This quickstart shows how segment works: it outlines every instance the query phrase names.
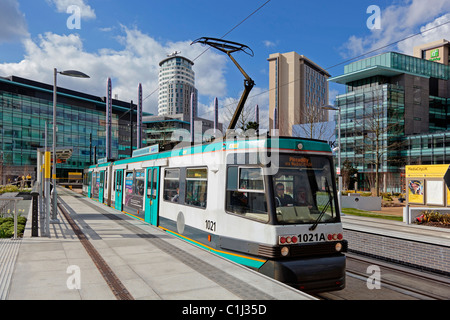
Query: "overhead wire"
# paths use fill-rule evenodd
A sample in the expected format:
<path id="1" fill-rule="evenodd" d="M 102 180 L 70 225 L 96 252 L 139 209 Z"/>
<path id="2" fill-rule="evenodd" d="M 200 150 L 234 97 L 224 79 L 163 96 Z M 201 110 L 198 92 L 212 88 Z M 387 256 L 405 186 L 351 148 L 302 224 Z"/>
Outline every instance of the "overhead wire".
<path id="1" fill-rule="evenodd" d="M 346 60 L 341 62 L 337 64 L 323 69 L 325 70 L 329 70 L 341 65 L 352 61 L 368 55 L 375 52 L 379 51 L 401 42 L 430 31 L 443 26 L 450 23 L 450 19 L 449 21 L 443 23 L 415 34 L 413 34 L 401 39 L 378 48 L 371 50 L 365 53 Z M 260 96 L 276 89 L 275 87 L 251 96 L 247 99 L 251 99 Z M 289 85 L 300 80 L 300 78 L 293 80 L 284 84 L 279 85 L 277 88 L 279 88 Z M 203 114 L 203 116 L 211 113 L 215 111 L 210 111 Z M 234 103 L 230 104 L 223 107 L 228 107 L 234 105 Z"/>
<path id="2" fill-rule="evenodd" d="M 265 2 L 250 14 L 245 18 L 237 24 L 222 36 L 222 37 L 219 38 L 222 39 L 225 37 L 237 28 L 252 16 L 262 9 L 262 8 L 268 4 L 271 0 L 268 0 Z M 208 47 L 203 51 L 196 57 L 192 60 L 194 62 L 210 49 L 210 47 Z M 157 88 L 144 98 L 143 101 L 144 101 L 151 96 L 156 92 L 159 90 L 159 85 L 158 88 Z M 172 80 L 175 76 L 173 76 L 165 82 L 163 83 L 165 84 Z"/>

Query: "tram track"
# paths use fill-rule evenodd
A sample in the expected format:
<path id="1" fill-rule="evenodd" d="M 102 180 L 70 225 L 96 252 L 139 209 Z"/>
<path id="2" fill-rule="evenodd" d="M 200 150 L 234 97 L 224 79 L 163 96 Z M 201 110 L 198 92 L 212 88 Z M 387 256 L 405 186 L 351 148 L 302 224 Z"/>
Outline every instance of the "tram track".
<path id="1" fill-rule="evenodd" d="M 347 254 L 347 282 L 351 285 L 342 291 L 317 294 L 313 295 L 320 299 L 327 300 L 335 300 L 339 299 L 352 300 L 358 299 L 363 300 L 383 299 L 386 300 L 446 300 L 450 299 L 450 279 L 440 276 L 405 267 L 387 263 L 383 261 L 352 254 Z M 371 272 L 367 272 L 371 266 L 375 266 L 379 273 L 379 287 L 374 289 L 374 283 L 376 276 Z"/>

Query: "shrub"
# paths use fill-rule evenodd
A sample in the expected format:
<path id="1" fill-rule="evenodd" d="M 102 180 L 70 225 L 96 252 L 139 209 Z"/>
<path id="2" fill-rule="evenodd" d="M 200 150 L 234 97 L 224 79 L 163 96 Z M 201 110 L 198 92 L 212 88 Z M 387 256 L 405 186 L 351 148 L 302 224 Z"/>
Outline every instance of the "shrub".
<path id="1" fill-rule="evenodd" d="M 0 186 L 0 194 L 14 192 L 19 192 L 19 188 L 17 186 L 9 185 L 7 186 Z"/>
<path id="2" fill-rule="evenodd" d="M 14 236 L 14 218 L 10 217 L 6 218 L 0 218 L 0 238 L 10 238 Z M 24 232 L 27 219 L 24 217 L 18 217 L 17 224 L 18 224 L 17 229 L 18 235 L 16 236 L 20 237 L 23 236 L 23 232 Z"/>
<path id="3" fill-rule="evenodd" d="M 443 214 L 437 211 L 423 211 L 421 217 L 420 215 L 417 219 L 416 217 L 416 222 L 420 224 L 423 224 L 431 222 L 438 223 L 446 225 L 450 225 L 450 214 Z"/>

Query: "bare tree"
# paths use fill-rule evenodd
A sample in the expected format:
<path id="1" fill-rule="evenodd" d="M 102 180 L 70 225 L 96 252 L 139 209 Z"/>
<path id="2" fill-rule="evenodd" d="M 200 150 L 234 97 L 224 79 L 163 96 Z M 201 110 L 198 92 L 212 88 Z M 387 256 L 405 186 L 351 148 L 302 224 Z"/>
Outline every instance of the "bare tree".
<path id="1" fill-rule="evenodd" d="M 334 140 L 335 135 L 335 131 L 330 122 L 323 122 L 324 117 L 323 114 L 326 111 L 317 106 L 313 106 L 302 110 L 300 115 L 301 117 L 302 124 L 296 124 L 291 121 L 289 125 L 292 127 L 292 135 L 297 137 L 301 137 L 329 141 Z"/>
<path id="2" fill-rule="evenodd" d="M 246 103 L 238 119 L 238 121 L 236 125 L 236 129 L 241 129 L 245 131 L 249 123 L 254 121 L 254 106 L 249 104 L 250 103 Z M 223 110 L 225 111 L 224 118 L 225 119 L 223 128 L 228 128 L 228 126 L 235 112 L 236 105 L 233 103 L 234 104 L 225 105 Z"/>

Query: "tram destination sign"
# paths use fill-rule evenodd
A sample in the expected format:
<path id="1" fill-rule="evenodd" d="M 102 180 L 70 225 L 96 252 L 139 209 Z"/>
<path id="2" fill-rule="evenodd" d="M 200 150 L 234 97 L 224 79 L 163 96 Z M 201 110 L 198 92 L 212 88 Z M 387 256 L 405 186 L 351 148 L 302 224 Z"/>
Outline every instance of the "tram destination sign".
<path id="1" fill-rule="evenodd" d="M 132 156 L 133 157 L 141 156 L 145 155 L 154 154 L 159 152 L 159 144 L 155 144 L 155 145 L 150 146 L 136 150 L 133 151 Z"/>
<path id="2" fill-rule="evenodd" d="M 286 157 L 285 161 L 281 162 L 283 163 L 285 167 L 312 167 L 312 163 L 311 163 L 310 159 L 303 157 L 298 157 L 288 156 L 290 157 Z"/>

